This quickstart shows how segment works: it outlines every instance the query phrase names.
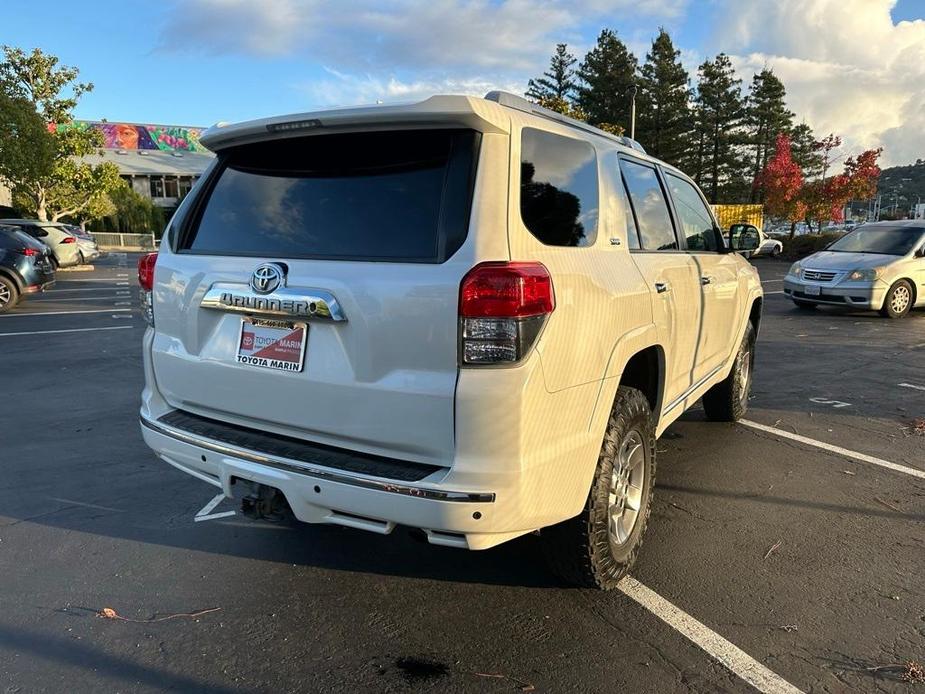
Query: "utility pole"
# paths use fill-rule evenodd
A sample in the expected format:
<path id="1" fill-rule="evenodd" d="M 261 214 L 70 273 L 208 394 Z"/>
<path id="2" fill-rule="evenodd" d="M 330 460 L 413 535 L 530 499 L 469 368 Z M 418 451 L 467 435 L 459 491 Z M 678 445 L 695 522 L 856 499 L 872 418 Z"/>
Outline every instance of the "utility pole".
<path id="1" fill-rule="evenodd" d="M 633 85 L 630 91 L 631 102 L 630 123 L 630 138 L 635 140 L 636 105 L 636 97 L 638 89 L 637 85 Z"/>

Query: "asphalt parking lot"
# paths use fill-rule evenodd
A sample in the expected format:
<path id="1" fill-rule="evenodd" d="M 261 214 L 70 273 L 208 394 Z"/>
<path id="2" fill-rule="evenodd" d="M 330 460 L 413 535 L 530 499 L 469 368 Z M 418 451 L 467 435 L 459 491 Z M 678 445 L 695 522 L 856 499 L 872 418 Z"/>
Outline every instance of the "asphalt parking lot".
<path id="1" fill-rule="evenodd" d="M 212 504 L 216 490 L 158 461 L 143 443 L 136 423 L 141 374 L 141 317 L 132 256 L 113 254 L 89 272 L 62 273 L 54 290 L 24 302 L 0 321 L 0 691 L 12 692 L 173 691 L 224 692 L 321 691 L 750 692 L 749 671 L 764 691 L 919 691 L 925 684 L 904 683 L 908 661 L 925 662 L 925 439 L 912 424 L 925 414 L 925 310 L 900 321 L 830 309 L 801 313 L 780 292 L 787 263 L 757 260 L 767 294 L 748 424 L 710 424 L 695 407 L 659 443 L 659 478 L 647 540 L 627 591 L 606 594 L 562 587 L 548 573 L 533 535 L 485 552 L 469 553 L 419 543 L 403 532 L 384 537 L 343 528 L 255 523 L 242 518 L 227 500 Z M 99 618 L 105 607 L 130 621 Z"/>

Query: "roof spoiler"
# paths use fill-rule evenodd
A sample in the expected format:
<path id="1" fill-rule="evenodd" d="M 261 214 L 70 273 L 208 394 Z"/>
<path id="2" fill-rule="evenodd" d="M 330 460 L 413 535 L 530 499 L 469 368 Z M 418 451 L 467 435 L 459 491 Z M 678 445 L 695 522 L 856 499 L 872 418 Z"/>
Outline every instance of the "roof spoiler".
<path id="1" fill-rule="evenodd" d="M 543 107 L 524 98 L 508 92 L 495 90 L 487 93 L 484 98 L 504 106 L 561 123 L 567 126 L 613 140 L 626 147 L 645 153 L 643 146 L 637 141 L 628 137 L 615 135 L 602 130 L 582 121 L 577 120 Z"/>

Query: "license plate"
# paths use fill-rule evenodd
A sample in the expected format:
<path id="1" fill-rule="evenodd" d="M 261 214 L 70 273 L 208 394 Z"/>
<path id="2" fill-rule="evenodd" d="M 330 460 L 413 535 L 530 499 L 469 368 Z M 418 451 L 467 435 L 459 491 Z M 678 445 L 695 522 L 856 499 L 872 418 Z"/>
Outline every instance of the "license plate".
<path id="1" fill-rule="evenodd" d="M 804 293 L 808 296 L 819 296 L 821 292 L 821 288 L 819 286 L 807 285 L 805 288 Z"/>
<path id="2" fill-rule="evenodd" d="M 264 319 L 242 318 L 236 358 L 238 363 L 256 367 L 295 372 L 302 371 L 308 331 L 308 324 Z"/>

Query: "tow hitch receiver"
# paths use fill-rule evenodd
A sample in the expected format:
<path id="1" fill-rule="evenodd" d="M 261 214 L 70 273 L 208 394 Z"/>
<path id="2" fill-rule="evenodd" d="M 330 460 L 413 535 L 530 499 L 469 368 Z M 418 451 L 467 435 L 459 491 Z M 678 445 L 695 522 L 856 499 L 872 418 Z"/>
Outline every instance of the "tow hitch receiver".
<path id="1" fill-rule="evenodd" d="M 291 517 L 292 511 L 283 493 L 273 487 L 238 479 L 236 484 L 242 484 L 249 488 L 249 492 L 241 498 L 241 510 L 243 515 L 254 520 L 260 519 L 272 522 L 281 522 Z"/>

